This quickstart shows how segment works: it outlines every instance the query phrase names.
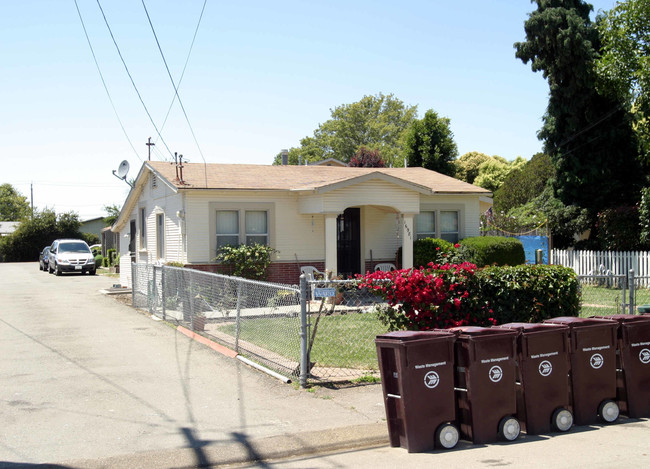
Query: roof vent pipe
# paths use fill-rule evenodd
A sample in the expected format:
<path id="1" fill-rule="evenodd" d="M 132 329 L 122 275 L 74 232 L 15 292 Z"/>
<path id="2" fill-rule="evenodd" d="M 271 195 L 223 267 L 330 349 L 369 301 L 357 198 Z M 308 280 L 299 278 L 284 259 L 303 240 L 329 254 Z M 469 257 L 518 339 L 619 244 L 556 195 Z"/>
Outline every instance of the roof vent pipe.
<path id="1" fill-rule="evenodd" d="M 286 149 L 282 149 L 281 152 L 282 165 L 288 165 L 288 150 Z"/>

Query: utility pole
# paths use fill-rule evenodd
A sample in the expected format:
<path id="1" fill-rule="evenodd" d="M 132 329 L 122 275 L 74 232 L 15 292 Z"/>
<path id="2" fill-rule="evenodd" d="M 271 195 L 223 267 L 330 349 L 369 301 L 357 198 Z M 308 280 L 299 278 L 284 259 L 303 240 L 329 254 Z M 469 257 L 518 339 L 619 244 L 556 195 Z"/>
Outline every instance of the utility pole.
<path id="1" fill-rule="evenodd" d="M 149 136 L 148 141 L 146 144 L 148 147 L 148 160 L 151 161 L 151 146 L 156 146 L 154 145 L 156 144 L 151 142 L 151 136 L 150 138 Z"/>
<path id="2" fill-rule="evenodd" d="M 33 193 L 33 181 L 30 185 L 31 199 L 31 217 L 33 220 L 34 210 Z"/>

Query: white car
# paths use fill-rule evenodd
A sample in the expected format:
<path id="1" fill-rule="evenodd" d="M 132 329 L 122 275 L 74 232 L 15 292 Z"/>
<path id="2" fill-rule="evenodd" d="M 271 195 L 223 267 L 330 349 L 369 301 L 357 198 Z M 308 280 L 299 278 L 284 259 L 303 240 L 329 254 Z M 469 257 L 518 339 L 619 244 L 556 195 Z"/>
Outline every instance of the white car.
<path id="1" fill-rule="evenodd" d="M 60 275 L 64 272 L 78 272 L 83 274 L 87 272 L 91 275 L 95 275 L 96 271 L 95 260 L 93 255 L 89 247 L 85 241 L 78 239 L 58 239 L 53 242 L 51 246 L 48 261 L 48 270 L 50 274 L 56 272 L 56 275 Z"/>

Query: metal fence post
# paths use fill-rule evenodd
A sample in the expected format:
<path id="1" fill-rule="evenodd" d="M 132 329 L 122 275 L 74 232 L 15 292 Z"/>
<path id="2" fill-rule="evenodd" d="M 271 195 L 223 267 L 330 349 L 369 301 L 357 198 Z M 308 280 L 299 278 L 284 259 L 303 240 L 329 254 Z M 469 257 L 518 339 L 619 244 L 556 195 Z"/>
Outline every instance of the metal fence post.
<path id="1" fill-rule="evenodd" d="M 239 338 L 240 334 L 241 314 L 240 315 L 241 310 L 242 288 L 242 283 L 243 282 L 239 281 L 237 287 L 237 292 L 236 315 L 236 321 L 235 344 L 235 352 L 239 353 Z"/>
<path id="2" fill-rule="evenodd" d="M 166 304 L 165 306 L 166 300 L 165 301 L 166 294 L 165 296 L 166 290 L 166 276 L 165 272 L 166 270 L 164 264 L 161 269 L 161 285 L 162 293 L 161 291 L 162 313 L 162 317 L 165 321 L 166 317 Z"/>
<path id="3" fill-rule="evenodd" d="M 132 285 L 131 287 L 132 293 L 131 291 L 132 297 L 132 305 L 135 309 L 136 305 L 135 295 L 136 293 L 136 286 L 137 264 L 133 262 L 130 263 L 131 267 L 131 281 Z"/>
<path id="4" fill-rule="evenodd" d="M 635 314 L 635 283 L 634 270 L 630 268 L 628 275 L 629 300 L 629 314 Z"/>
<path id="5" fill-rule="evenodd" d="M 307 387 L 308 363 L 309 358 L 308 355 L 308 341 L 307 318 L 307 280 L 305 274 L 300 275 L 300 303 L 301 307 L 300 314 L 300 350 L 301 354 L 300 363 L 300 386 L 304 388 Z"/>

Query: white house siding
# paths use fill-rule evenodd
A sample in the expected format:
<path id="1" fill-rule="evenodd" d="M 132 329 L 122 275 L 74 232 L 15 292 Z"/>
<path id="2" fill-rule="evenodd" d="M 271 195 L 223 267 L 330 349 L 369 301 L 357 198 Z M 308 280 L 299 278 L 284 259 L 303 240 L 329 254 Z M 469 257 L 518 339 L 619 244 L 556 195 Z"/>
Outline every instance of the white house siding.
<path id="1" fill-rule="evenodd" d="M 362 209 L 362 241 L 364 258 L 369 260 L 371 257 L 370 250 L 372 250 L 372 260 L 379 260 L 394 259 L 397 250 L 401 244 L 401 239 L 398 235 L 398 230 L 401 232 L 398 226 L 399 215 L 394 209 L 387 207 L 367 206 Z"/>
<path id="2" fill-rule="evenodd" d="M 419 194 L 412 190 L 381 180 L 371 180 L 351 186 L 348 186 L 327 192 L 322 195 L 323 199 L 323 212 L 328 213 L 342 213 L 346 208 L 370 205 L 388 205 L 403 213 L 419 213 Z"/>
<path id="3" fill-rule="evenodd" d="M 296 257 L 302 262 L 324 258 L 324 218 L 321 214 L 309 215 L 299 213 L 297 194 L 284 192 L 234 191 L 206 191 L 186 193 L 185 213 L 187 226 L 192 228 L 187 230 L 187 263 L 201 263 L 212 262 L 216 254 L 216 228 L 213 224 L 215 211 L 219 209 L 269 209 L 272 216 L 269 217 L 270 245 L 278 251 L 275 260 L 283 261 L 295 261 Z"/>
<path id="4" fill-rule="evenodd" d="M 430 196 L 422 196 L 420 199 L 420 206 L 422 211 L 431 210 L 459 210 L 460 238 L 472 237 L 480 235 L 480 213 L 478 196 L 472 195 L 451 195 L 437 194 Z"/>

